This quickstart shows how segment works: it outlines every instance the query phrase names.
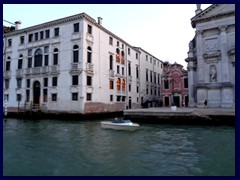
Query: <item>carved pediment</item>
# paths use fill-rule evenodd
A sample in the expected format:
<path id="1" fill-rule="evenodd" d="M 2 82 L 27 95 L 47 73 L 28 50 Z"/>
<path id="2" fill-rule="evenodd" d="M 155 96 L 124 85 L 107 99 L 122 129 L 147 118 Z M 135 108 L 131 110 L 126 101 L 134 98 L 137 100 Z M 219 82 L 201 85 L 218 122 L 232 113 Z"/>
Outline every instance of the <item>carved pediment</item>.
<path id="1" fill-rule="evenodd" d="M 196 23 L 201 22 L 211 21 L 211 20 L 224 17 L 224 16 L 228 16 L 235 15 L 235 4 L 214 4 L 212 5 L 200 13 L 195 16 L 191 19 L 192 23 L 192 27 L 195 28 L 196 24 Z"/>

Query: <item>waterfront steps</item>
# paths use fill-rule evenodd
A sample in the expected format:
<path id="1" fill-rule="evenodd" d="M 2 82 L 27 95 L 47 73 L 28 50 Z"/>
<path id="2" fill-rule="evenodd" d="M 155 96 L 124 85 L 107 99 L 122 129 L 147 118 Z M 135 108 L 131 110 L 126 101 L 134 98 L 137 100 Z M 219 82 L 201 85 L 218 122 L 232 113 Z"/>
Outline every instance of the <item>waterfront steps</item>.
<path id="1" fill-rule="evenodd" d="M 172 111 L 170 107 L 159 108 L 158 106 L 158 108 L 136 109 L 125 110 L 124 113 L 124 118 L 133 120 L 134 122 L 143 123 L 154 123 L 177 124 L 187 124 L 214 125 L 220 124 L 227 125 L 235 125 L 235 109 L 233 108 L 177 108 L 177 110 L 176 111 Z"/>

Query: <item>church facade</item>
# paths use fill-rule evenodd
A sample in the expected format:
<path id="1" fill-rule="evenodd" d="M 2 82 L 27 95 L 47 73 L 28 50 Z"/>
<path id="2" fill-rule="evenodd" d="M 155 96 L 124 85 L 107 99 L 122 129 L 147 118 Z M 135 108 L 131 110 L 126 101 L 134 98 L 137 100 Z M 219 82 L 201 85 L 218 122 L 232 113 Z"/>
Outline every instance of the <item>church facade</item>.
<path id="1" fill-rule="evenodd" d="M 189 107 L 204 107 L 204 101 L 207 100 L 207 107 L 235 107 L 235 4 L 214 4 L 202 11 L 200 3 L 197 6 L 196 15 L 191 20 L 192 27 L 196 29 L 195 35 L 192 41 L 190 41 L 189 46 L 188 58 L 185 60 L 188 64 L 187 68 L 188 70 L 189 98 Z"/>

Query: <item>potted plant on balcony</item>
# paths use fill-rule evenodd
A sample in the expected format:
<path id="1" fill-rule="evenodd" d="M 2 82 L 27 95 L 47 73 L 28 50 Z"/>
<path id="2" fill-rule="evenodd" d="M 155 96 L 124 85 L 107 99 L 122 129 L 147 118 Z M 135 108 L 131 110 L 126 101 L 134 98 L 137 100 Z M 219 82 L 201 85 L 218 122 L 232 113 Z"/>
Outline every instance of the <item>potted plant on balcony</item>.
<path id="1" fill-rule="evenodd" d="M 172 111 L 176 111 L 177 107 L 175 103 L 173 102 L 172 101 L 171 110 Z"/>

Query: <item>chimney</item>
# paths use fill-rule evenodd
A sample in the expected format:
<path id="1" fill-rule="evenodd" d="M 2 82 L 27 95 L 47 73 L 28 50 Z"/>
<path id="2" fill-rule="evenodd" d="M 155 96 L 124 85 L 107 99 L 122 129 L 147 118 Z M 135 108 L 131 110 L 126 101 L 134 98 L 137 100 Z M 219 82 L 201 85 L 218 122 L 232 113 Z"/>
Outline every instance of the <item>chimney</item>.
<path id="1" fill-rule="evenodd" d="M 98 24 L 101 25 L 102 25 L 102 18 L 100 17 L 98 17 Z"/>
<path id="2" fill-rule="evenodd" d="M 15 24 L 15 30 L 19 30 L 21 27 L 21 21 L 16 21 Z"/>
<path id="3" fill-rule="evenodd" d="M 202 13 L 201 4 L 196 4 L 197 8 L 195 11 L 195 15 L 199 14 L 201 11 Z"/>

